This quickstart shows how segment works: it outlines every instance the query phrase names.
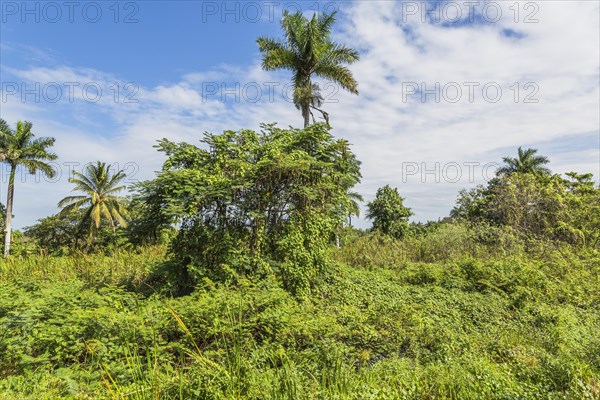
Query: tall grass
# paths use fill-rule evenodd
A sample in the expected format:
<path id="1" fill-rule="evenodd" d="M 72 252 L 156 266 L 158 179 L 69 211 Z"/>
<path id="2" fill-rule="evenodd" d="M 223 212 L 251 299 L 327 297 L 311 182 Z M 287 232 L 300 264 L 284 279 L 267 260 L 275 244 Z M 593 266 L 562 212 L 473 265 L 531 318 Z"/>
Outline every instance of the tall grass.
<path id="1" fill-rule="evenodd" d="M 73 279 L 78 279 L 85 282 L 87 286 L 118 285 L 126 285 L 134 287 L 142 284 L 145 278 L 154 267 L 165 259 L 166 248 L 162 246 L 155 246 L 151 247 L 145 247 L 137 251 L 123 250 L 115 250 L 108 254 L 89 254 L 83 253 L 63 256 L 40 255 L 17 258 L 0 259 L 0 281 L 11 281 L 24 279 L 34 281 L 45 281 L 49 280 L 62 281 Z"/>

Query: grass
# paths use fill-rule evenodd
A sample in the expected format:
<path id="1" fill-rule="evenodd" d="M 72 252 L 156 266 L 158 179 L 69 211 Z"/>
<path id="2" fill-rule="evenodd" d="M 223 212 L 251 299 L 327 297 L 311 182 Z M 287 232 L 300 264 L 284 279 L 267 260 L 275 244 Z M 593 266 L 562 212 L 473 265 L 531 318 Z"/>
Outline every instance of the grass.
<path id="1" fill-rule="evenodd" d="M 117 286 L 124 285 L 131 289 L 136 288 L 143 284 L 152 268 L 164 261 L 166 248 L 162 246 L 145 247 L 139 251 L 117 250 L 107 254 L 87 254 L 83 253 L 67 256 L 56 256 L 40 255 L 21 258 L 0 259 L 0 282 L 15 281 L 22 279 L 29 281 L 62 281 L 72 279 L 80 280 L 90 287 L 98 287 L 106 285 L 113 285 Z"/>
<path id="2" fill-rule="evenodd" d="M 134 253 L 64 257 L 35 257 L 0 263 L 0 399 L 445 399 L 600 399 L 600 255 L 593 251 L 541 243 L 526 245 L 508 235 L 497 234 L 492 242 L 482 241 L 478 233 L 460 226 L 447 226 L 429 235 L 398 242 L 374 236 L 347 235 L 342 250 L 331 249 L 333 265 L 314 285 L 311 297 L 298 300 L 285 291 L 276 279 L 240 280 L 233 285 L 207 281 L 191 294 L 175 298 L 145 290 L 165 260 L 164 248 L 146 248 Z"/>

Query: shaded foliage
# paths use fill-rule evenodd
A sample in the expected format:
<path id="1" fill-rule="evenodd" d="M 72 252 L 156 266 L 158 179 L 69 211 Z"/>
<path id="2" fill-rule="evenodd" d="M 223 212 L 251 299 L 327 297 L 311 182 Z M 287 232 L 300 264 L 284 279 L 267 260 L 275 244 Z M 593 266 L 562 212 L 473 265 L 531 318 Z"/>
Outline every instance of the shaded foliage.
<path id="1" fill-rule="evenodd" d="M 125 231 L 129 242 L 137 246 L 141 245 L 166 244 L 170 241 L 176 232 L 176 228 L 174 226 L 178 219 L 178 215 L 167 215 L 164 209 L 164 205 L 166 204 L 165 191 L 161 186 L 156 185 L 151 181 L 136 183 L 132 188 L 133 192 L 128 208 L 130 217 L 128 225 Z"/>
<path id="2" fill-rule="evenodd" d="M 68 212 L 64 212 L 39 219 L 37 223 L 24 229 L 25 235 L 32 240 L 42 253 L 57 255 L 103 252 L 109 252 L 119 248 L 128 248 L 130 243 L 125 231 L 121 229 L 114 230 L 105 222 L 95 229 L 93 242 L 88 241 L 88 226 L 82 223 L 86 217 L 86 209 L 74 209 Z"/>
<path id="3" fill-rule="evenodd" d="M 61 254 L 75 248 L 80 244 L 83 234 L 79 226 L 83 213 L 75 211 L 70 213 L 66 213 L 49 216 L 38 220 L 36 224 L 25 228 L 25 234 L 35 240 L 44 249 L 52 253 L 56 253 Z"/>

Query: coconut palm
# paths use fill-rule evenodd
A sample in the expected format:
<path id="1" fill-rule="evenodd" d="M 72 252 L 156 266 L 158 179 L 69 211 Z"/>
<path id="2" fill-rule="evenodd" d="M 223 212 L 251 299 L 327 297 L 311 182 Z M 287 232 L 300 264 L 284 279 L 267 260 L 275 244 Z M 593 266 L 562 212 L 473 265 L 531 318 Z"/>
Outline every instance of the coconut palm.
<path id="1" fill-rule="evenodd" d="M 88 231 L 88 244 L 92 242 L 96 232 L 104 221 L 114 232 L 117 226 L 127 227 L 126 219 L 128 215 L 128 211 L 125 205 L 126 198 L 116 195 L 126 188 L 121 183 L 126 176 L 123 169 L 111 175 L 110 166 L 97 160 L 95 165 L 90 163 L 86 168 L 84 173 L 74 171 L 70 181 L 76 185 L 73 191 L 79 191 L 85 193 L 81 195 L 64 197 L 57 205 L 62 208 L 61 214 L 65 215 L 76 209 L 84 209 L 83 217 L 80 223 L 80 229 Z"/>
<path id="2" fill-rule="evenodd" d="M 7 194 L 4 243 L 4 256 L 6 257 L 10 254 L 11 236 L 11 227 L 14 195 L 15 175 L 17 167 L 20 166 L 27 169 L 30 174 L 35 174 L 38 170 L 49 177 L 53 177 L 56 173 L 54 169 L 47 161 L 51 161 L 57 158 L 55 154 L 48 152 L 48 148 L 54 145 L 55 139 L 50 137 L 43 137 L 35 139 L 32 130 L 32 123 L 25 121 L 19 121 L 15 130 L 11 129 L 5 120 L 0 119 L 0 161 L 8 164 L 10 173 Z"/>
<path id="3" fill-rule="evenodd" d="M 262 63 L 263 69 L 267 71 L 282 69 L 291 71 L 293 75 L 293 85 L 294 91 L 293 100 L 296 107 L 301 111 L 305 128 L 310 124 L 311 108 L 320 112 L 327 122 L 329 115 L 319 108 L 322 101 L 318 85 L 312 82 L 313 75 L 333 82 L 353 94 L 358 94 L 357 83 L 349 69 L 345 65 L 360 60 L 357 50 L 330 41 L 331 29 L 335 21 L 336 13 L 315 15 L 309 20 L 300 12 L 291 14 L 285 11 L 281 24 L 285 37 L 284 41 L 263 37 L 257 39 L 258 46 L 263 56 Z"/>
<path id="4" fill-rule="evenodd" d="M 529 148 L 524 150 L 520 146 L 518 149 L 518 156 L 514 158 L 508 156 L 503 158 L 505 165 L 498 169 L 497 174 L 500 176 L 505 175 L 509 175 L 516 172 L 523 173 L 531 173 L 535 175 L 547 175 L 551 173 L 549 169 L 543 166 L 549 163 L 549 159 L 544 156 L 536 155 L 538 149 Z"/>

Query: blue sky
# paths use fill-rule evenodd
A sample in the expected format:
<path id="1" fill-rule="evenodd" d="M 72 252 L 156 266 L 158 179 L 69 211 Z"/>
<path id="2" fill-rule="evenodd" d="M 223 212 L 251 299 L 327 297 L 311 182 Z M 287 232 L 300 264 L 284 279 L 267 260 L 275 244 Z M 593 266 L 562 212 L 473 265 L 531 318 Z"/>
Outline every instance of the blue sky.
<path id="1" fill-rule="evenodd" d="M 553 172 L 579 171 L 600 174 L 600 46 L 599 3 L 595 1 L 509 2 L 482 1 L 469 11 L 462 2 L 368 1 L 327 2 L 143 1 L 75 2 L 72 11 L 62 2 L 0 2 L 0 116 L 12 124 L 21 119 L 32 120 L 37 136 L 56 136 L 59 176 L 54 180 L 22 175 L 16 186 L 15 225 L 20 228 L 56 211 L 56 203 L 69 193 L 68 170 L 98 159 L 118 164 L 128 172 L 131 181 L 151 178 L 163 160 L 151 146 L 161 137 L 196 142 L 205 131 L 218 132 L 226 129 L 257 128 L 260 122 L 278 122 L 282 126 L 302 124 L 299 114 L 285 96 L 290 74 L 262 72 L 255 40 L 260 35 L 278 36 L 282 10 L 339 10 L 339 20 L 334 31 L 334 39 L 360 50 L 362 60 L 351 67 L 359 83 L 360 96 L 354 96 L 322 83 L 335 135 L 349 139 L 363 164 L 363 181 L 357 189 L 369 201 L 378 187 L 387 184 L 397 186 L 419 221 L 446 216 L 460 189 L 482 183 L 502 156 L 515 153 L 518 146 L 532 146 L 550 157 Z M 1 167 L 0 195 L 5 202 L 6 167 Z"/>
<path id="2" fill-rule="evenodd" d="M 23 11 L 6 16 L 7 21 L 2 30 L 2 40 L 7 43 L 23 44 L 48 51 L 50 57 L 46 59 L 51 65 L 61 65 L 65 63 L 81 66 L 92 66 L 98 70 L 111 72 L 126 79 L 139 80 L 148 85 L 156 85 L 183 73 L 209 68 L 222 63 L 229 64 L 245 63 L 250 55 L 256 51 L 253 38 L 269 29 L 269 25 L 243 22 L 226 24 L 221 23 L 220 18 L 206 17 L 206 22 L 202 21 L 202 3 L 191 1 L 146 1 L 134 3 L 136 7 L 125 7 L 128 3 L 121 3 L 120 14 L 115 24 L 114 4 L 102 3 L 103 17 L 96 23 L 87 22 L 82 15 L 75 13 L 73 24 L 69 22 L 66 15 L 56 23 L 51 23 L 44 18 L 38 23 L 34 23 L 35 15 L 22 15 Z M 35 61 L 22 56 L 21 62 Z M 22 17 L 30 22 L 22 24 Z"/>

